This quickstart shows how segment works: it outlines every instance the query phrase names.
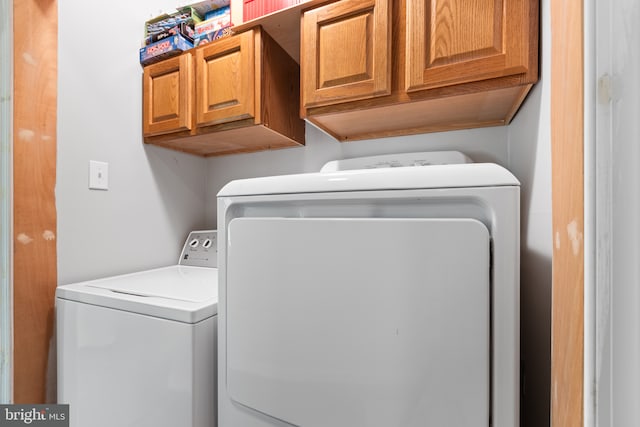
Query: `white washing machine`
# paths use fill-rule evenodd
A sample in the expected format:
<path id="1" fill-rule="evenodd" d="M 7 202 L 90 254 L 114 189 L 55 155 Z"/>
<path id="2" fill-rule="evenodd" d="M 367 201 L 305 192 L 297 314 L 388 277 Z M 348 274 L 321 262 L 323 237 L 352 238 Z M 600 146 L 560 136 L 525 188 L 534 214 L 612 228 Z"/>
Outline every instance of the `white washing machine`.
<path id="1" fill-rule="evenodd" d="M 193 231 L 184 246 L 178 265 L 58 287 L 56 291 L 58 374 L 58 402 L 70 404 L 70 426 L 75 427 L 187 427 L 212 427 L 216 425 L 216 372 L 218 288 L 217 283 L 217 237 L 215 231 Z"/>
<path id="2" fill-rule="evenodd" d="M 309 427 L 375 427 L 474 426 L 513 427 L 519 424 L 519 182 L 509 171 L 495 164 L 432 164 L 466 161 L 458 152 L 450 161 L 447 153 L 416 153 L 412 154 L 331 162 L 318 173 L 240 180 L 229 183 L 218 193 L 219 271 L 219 424 L 224 427 L 300 426 Z"/>

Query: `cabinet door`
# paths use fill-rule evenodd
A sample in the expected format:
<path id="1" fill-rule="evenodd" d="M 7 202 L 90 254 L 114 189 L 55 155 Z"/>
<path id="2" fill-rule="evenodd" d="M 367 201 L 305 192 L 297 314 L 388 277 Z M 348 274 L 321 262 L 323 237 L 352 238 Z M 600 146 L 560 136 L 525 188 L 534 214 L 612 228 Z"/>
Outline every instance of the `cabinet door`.
<path id="1" fill-rule="evenodd" d="M 192 112 L 193 96 L 192 57 L 191 53 L 186 53 L 180 56 L 171 58 L 145 67 L 143 75 L 143 132 L 145 136 L 159 135 L 184 130 L 190 130 L 192 126 Z"/>
<path id="2" fill-rule="evenodd" d="M 407 0 L 406 15 L 406 38 L 407 42 L 406 87 L 407 91 L 412 91 L 445 86 L 528 72 L 529 55 L 533 53 L 529 42 L 538 31 L 530 27 L 530 13 L 531 5 L 538 2 L 526 0 Z"/>
<path id="3" fill-rule="evenodd" d="M 303 92 L 303 106 L 309 107 L 370 98 L 389 94 L 391 83 L 391 19 L 391 12 L 388 0 L 344 0 L 305 12 L 303 16 L 301 65 Z"/>
<path id="4" fill-rule="evenodd" d="M 254 88 L 256 75 L 255 70 L 254 31 L 249 31 L 238 35 L 216 41 L 201 48 L 196 51 L 197 73 L 196 89 L 197 93 L 197 126 L 203 126 L 223 123 L 255 117 L 255 101 Z"/>

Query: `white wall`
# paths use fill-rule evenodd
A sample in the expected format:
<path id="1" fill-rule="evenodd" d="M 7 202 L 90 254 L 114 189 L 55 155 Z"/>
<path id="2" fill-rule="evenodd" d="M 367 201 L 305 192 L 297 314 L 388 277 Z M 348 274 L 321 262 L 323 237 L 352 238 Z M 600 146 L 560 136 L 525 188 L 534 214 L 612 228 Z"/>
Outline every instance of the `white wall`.
<path id="1" fill-rule="evenodd" d="M 524 374 L 524 392 L 521 410 L 522 426 L 533 427 L 549 425 L 550 405 L 551 299 L 552 268 L 551 179 L 550 108 L 550 1 L 541 0 L 540 80 L 534 87 L 515 118 L 508 127 L 509 153 L 509 167 L 521 182 L 521 355 Z"/>
<path id="2" fill-rule="evenodd" d="M 56 192 L 58 223 L 58 277 L 61 284 L 175 263 L 183 241 L 190 229 L 202 228 L 205 223 L 205 207 L 204 200 L 207 163 L 204 159 L 143 144 L 141 126 L 141 72 L 137 54 L 143 34 L 143 23 L 161 9 L 175 7 L 175 0 L 117 1 L 102 5 L 92 5 L 79 0 L 59 1 L 58 151 Z M 88 190 L 88 160 L 109 162 L 109 191 Z"/>
<path id="3" fill-rule="evenodd" d="M 595 110 L 595 166 L 588 172 L 596 176 L 595 194 L 596 238 L 596 314 L 584 322 L 595 329 L 595 349 L 586 349 L 595 353 L 596 413 L 596 425 L 603 427 L 628 427 L 640 425 L 640 296 L 640 168 L 640 82 L 640 56 L 638 49 L 640 42 L 640 3 L 634 0 L 595 1 L 595 29 L 587 26 L 587 37 L 595 38 L 595 73 L 590 83 L 594 87 L 603 87 L 602 83 L 608 75 L 610 90 L 598 90 L 596 105 L 587 105 Z M 592 80 L 603 78 L 599 83 Z"/>

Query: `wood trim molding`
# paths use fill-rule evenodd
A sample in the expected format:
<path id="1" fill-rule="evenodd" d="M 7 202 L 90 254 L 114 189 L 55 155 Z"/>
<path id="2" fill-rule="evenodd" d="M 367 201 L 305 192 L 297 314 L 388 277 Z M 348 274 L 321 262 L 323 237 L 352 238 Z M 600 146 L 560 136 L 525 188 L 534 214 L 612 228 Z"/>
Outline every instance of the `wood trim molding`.
<path id="1" fill-rule="evenodd" d="M 55 184 L 56 180 L 56 115 L 57 91 L 57 0 L 14 0 L 14 136 L 13 140 L 14 228 L 14 280 L 13 285 L 14 307 L 14 403 L 45 403 L 49 354 L 54 328 L 54 297 L 57 281 Z M 55 372 L 55 366 L 51 366 L 51 372 Z"/>
<path id="2" fill-rule="evenodd" d="M 583 0 L 558 0 L 551 2 L 551 31 L 552 35 L 551 52 L 551 130 L 552 164 L 553 258 L 551 377 L 551 427 L 583 427 L 584 305 L 584 156 L 583 30 Z"/>

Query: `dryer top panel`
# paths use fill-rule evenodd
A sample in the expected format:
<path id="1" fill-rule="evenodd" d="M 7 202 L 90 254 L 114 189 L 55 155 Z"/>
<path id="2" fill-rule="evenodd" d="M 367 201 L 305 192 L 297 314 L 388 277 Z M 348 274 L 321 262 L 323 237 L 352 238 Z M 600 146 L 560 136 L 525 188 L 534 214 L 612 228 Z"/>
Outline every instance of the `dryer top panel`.
<path id="1" fill-rule="evenodd" d="M 372 169 L 348 170 L 347 171 L 288 175 L 236 180 L 229 183 L 220 190 L 217 197 L 282 194 L 334 192 L 388 190 L 482 187 L 511 186 L 520 186 L 519 182 L 512 173 L 497 164 L 483 163 L 395 167 Z"/>

